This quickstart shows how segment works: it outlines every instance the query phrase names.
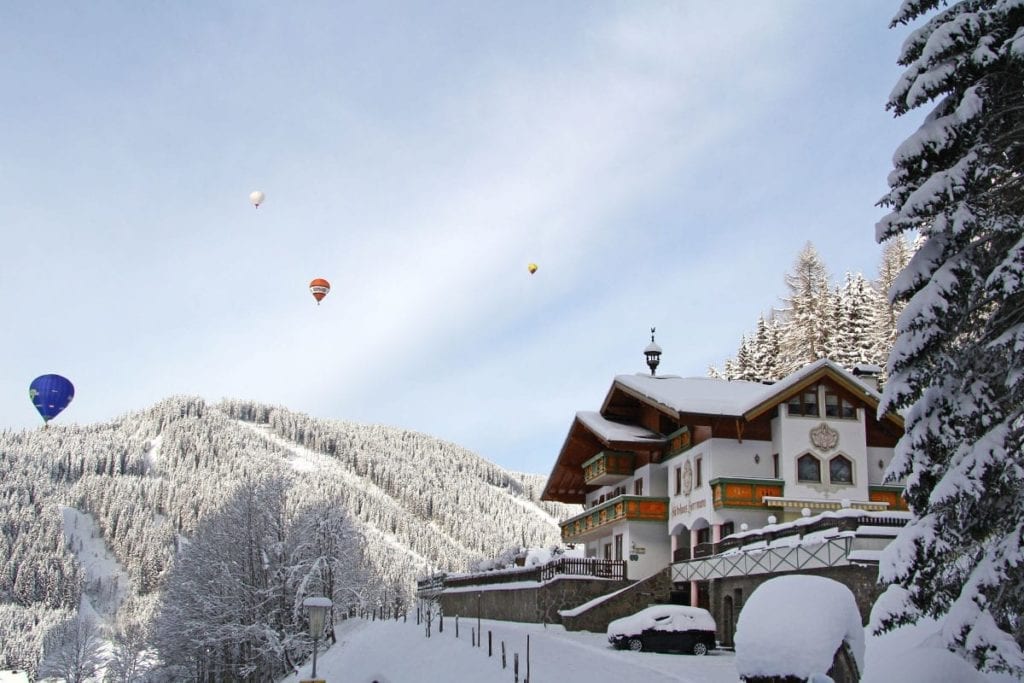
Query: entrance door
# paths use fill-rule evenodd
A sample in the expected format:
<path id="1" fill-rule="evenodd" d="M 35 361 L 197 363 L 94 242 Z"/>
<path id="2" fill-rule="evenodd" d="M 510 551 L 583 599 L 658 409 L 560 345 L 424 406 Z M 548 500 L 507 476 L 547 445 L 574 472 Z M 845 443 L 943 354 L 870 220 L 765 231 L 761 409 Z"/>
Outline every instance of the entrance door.
<path id="1" fill-rule="evenodd" d="M 733 623 L 734 619 L 733 600 L 732 596 L 726 596 L 723 601 L 723 618 L 722 629 L 723 645 L 729 646 L 733 645 L 734 624 Z"/>

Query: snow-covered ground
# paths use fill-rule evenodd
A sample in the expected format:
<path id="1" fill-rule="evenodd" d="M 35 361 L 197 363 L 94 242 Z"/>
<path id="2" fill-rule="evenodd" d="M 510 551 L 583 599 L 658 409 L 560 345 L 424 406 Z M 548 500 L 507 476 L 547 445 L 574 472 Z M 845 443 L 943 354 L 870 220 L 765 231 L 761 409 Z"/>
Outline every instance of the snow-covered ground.
<path id="1" fill-rule="evenodd" d="M 114 616 L 131 587 L 129 575 L 107 546 L 91 515 L 66 506 L 62 510 L 64 534 L 84 571 L 84 589 L 79 613 L 102 623 Z"/>
<path id="2" fill-rule="evenodd" d="M 458 639 L 453 618 L 446 618 L 444 632 L 438 633 L 436 619 L 429 640 L 410 614 L 409 622 L 349 620 L 337 624 L 338 644 L 319 652 L 316 677 L 331 683 L 411 683 L 442 681 L 446 683 L 514 683 L 513 653 L 520 654 L 519 682 L 526 680 L 526 635 L 530 635 L 530 679 L 539 683 L 599 683 L 643 680 L 647 683 L 738 683 L 735 654 L 716 650 L 704 657 L 612 650 L 604 634 L 566 631 L 560 626 L 482 620 L 482 648 L 471 646 L 471 631 L 476 625 L 476 619 L 460 619 Z M 1014 677 L 996 674 L 980 675 L 951 653 L 926 647 L 936 622 L 928 622 L 877 638 L 865 633 L 865 681 L 912 683 L 1013 683 Z M 281 683 L 295 683 L 312 677 L 310 661 L 296 674 L 286 678 Z M 494 655 L 487 657 L 487 631 L 493 634 Z M 501 641 L 506 642 L 507 668 L 501 669 Z"/>
<path id="3" fill-rule="evenodd" d="M 680 682 L 705 683 L 734 683 L 738 681 L 733 652 L 716 651 L 702 657 L 613 650 L 604 634 L 565 631 L 563 627 L 485 620 L 481 622 L 484 635 L 480 649 L 471 646 L 471 631 L 476 625 L 476 619 L 460 619 L 458 639 L 453 618 L 445 618 L 444 633 L 438 633 L 435 619 L 430 639 L 425 637 L 425 629 L 410 616 L 409 622 L 350 620 L 337 624 L 338 643 L 318 656 L 317 677 L 332 683 L 409 683 L 439 681 L 461 683 L 514 682 L 514 653 L 519 655 L 519 681 L 526 678 L 526 638 L 530 636 L 530 679 L 537 682 L 582 683 L 643 680 L 647 683 Z M 311 676 L 311 664 L 307 663 L 298 674 L 284 679 L 288 683 L 296 683 Z M 487 632 L 492 631 L 494 654 L 488 658 Z M 506 645 L 507 667 L 502 670 L 501 641 Z"/>

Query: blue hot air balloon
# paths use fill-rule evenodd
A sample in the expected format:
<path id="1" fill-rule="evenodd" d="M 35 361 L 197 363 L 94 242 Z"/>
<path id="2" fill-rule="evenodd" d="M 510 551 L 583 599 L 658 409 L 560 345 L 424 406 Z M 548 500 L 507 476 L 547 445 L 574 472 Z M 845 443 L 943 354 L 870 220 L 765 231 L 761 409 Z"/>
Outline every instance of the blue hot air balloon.
<path id="1" fill-rule="evenodd" d="M 43 418 L 45 423 L 54 418 L 68 406 L 74 396 L 74 388 L 72 383 L 64 377 L 56 374 L 45 374 L 34 379 L 30 385 L 29 394 L 34 406 Z"/>

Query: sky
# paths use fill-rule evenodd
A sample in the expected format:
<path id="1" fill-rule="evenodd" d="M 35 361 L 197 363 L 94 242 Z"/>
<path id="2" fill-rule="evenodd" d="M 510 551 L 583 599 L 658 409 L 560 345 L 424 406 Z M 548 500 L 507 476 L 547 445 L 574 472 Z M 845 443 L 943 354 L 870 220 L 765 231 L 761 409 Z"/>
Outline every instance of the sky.
<path id="1" fill-rule="evenodd" d="M 917 123 L 892 117 L 883 106 L 901 71 L 895 60 L 907 28 L 887 29 L 897 2 L 423 2 L 13 3 L 0 7 L 0 428 L 36 429 L 42 422 L 26 396 L 35 376 L 55 372 L 73 380 L 77 396 L 57 421 L 82 424 L 110 420 L 176 394 L 253 399 L 322 417 L 404 427 L 458 443 L 509 469 L 548 474 L 577 411 L 598 409 L 615 375 L 647 371 L 642 353 L 654 325 L 663 354 L 659 373 L 699 377 L 731 355 L 761 313 L 781 304 L 785 276 L 805 242 L 813 242 L 837 282 L 847 270 L 874 277 L 882 251 L 873 236 L 893 152 Z M 331 293 L 317 306 L 307 287 L 316 276 L 331 281 Z M 267 194 L 258 210 L 247 199 L 254 189 Z"/>

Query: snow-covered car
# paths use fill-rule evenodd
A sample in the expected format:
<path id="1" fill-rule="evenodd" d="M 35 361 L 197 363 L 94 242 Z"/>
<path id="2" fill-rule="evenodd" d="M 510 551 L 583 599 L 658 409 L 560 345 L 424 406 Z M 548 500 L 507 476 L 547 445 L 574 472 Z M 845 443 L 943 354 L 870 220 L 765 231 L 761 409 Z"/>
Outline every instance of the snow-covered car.
<path id="1" fill-rule="evenodd" d="M 686 606 L 665 604 L 648 607 L 632 615 L 612 621 L 607 628 L 608 639 L 612 646 L 618 649 L 661 651 L 673 651 L 703 655 L 716 647 L 716 624 L 711 614 L 705 609 Z"/>

